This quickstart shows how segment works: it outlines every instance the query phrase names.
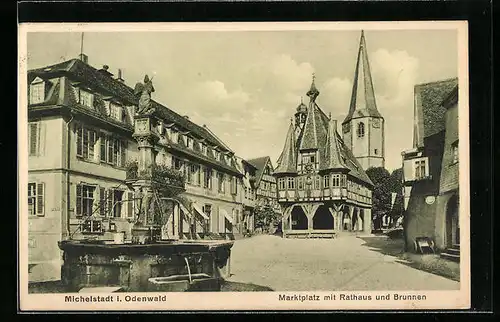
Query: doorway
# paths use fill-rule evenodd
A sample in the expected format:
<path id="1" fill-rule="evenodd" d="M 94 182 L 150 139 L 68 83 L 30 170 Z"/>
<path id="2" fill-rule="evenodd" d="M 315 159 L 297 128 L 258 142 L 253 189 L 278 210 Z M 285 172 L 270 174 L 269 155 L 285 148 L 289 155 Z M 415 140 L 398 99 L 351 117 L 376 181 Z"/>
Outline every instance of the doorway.
<path id="1" fill-rule="evenodd" d="M 455 193 L 448 201 L 446 211 L 446 243 L 447 247 L 451 247 L 454 245 L 460 245 L 459 222 L 459 216 L 458 212 L 459 206 L 459 201 L 457 196 Z"/>
<path id="2" fill-rule="evenodd" d="M 320 206 L 319 206 L 314 215 L 313 220 L 313 229 L 322 230 L 333 230 L 334 228 L 334 219 L 329 210 L 327 206 L 322 205 Z"/>
<path id="3" fill-rule="evenodd" d="M 294 206 L 291 213 L 292 225 L 291 229 L 294 230 L 307 230 L 308 228 L 308 219 L 304 211 L 301 206 Z"/>

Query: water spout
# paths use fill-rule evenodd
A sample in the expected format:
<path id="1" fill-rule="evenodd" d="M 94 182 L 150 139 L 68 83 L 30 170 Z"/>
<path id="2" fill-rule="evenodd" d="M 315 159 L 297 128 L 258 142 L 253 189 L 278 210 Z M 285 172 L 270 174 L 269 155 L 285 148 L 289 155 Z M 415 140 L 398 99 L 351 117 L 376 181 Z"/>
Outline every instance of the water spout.
<path id="1" fill-rule="evenodd" d="M 184 261 L 185 260 L 188 273 L 189 279 L 189 283 L 192 284 L 192 279 L 189 263 L 187 257 L 184 257 Z"/>

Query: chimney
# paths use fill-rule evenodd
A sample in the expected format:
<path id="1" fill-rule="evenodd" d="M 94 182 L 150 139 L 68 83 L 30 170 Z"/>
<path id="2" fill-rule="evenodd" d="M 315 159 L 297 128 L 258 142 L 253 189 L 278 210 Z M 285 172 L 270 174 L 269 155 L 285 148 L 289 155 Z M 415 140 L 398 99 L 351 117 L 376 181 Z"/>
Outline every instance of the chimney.
<path id="1" fill-rule="evenodd" d="M 107 76 L 111 76 L 110 77 L 114 75 L 108 71 L 109 67 L 108 65 L 103 65 L 103 67 L 98 71 Z"/>
<path id="2" fill-rule="evenodd" d="M 79 53 L 78 59 L 87 64 L 88 64 L 88 56 L 85 54 L 81 53 L 80 55 Z"/>
<path id="3" fill-rule="evenodd" d="M 184 115 L 183 117 L 188 120 L 189 120 L 189 116 L 188 115 Z"/>
<path id="4" fill-rule="evenodd" d="M 121 82 L 124 82 L 124 79 L 122 77 L 122 69 L 118 69 L 118 71 L 117 80 Z"/>

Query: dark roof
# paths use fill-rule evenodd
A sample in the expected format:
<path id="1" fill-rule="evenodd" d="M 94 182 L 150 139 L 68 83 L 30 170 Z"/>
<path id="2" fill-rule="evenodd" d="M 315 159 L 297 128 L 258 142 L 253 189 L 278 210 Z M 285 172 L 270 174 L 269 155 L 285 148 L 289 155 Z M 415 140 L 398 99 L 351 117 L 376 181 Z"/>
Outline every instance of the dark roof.
<path id="1" fill-rule="evenodd" d="M 369 62 L 364 34 L 363 30 L 360 39 L 358 54 L 354 76 L 351 99 L 349 111 L 343 123 L 349 122 L 352 118 L 364 117 L 368 116 L 381 118 L 382 117 L 377 108 Z"/>
<path id="2" fill-rule="evenodd" d="M 134 105 L 138 105 L 138 97 L 134 94 L 134 90 L 124 83 L 115 79 L 78 59 L 72 59 L 67 61 L 53 65 L 35 69 L 28 71 L 28 82 L 31 83 L 37 76 L 45 80 L 61 76 L 67 76 L 74 81 L 79 81 L 86 86 L 100 93 L 112 96 L 123 101 L 128 104 Z M 153 100 L 152 99 L 153 106 L 156 110 L 158 116 L 168 122 L 173 123 L 184 130 L 190 131 L 195 136 L 206 139 L 208 143 L 218 146 L 222 151 L 230 151 L 224 143 L 216 137 L 207 129 L 194 123 L 163 105 Z"/>
<path id="3" fill-rule="evenodd" d="M 246 161 L 251 164 L 257 169 L 255 174 L 256 178 L 256 186 L 258 186 L 262 177 L 265 167 L 268 163 L 269 162 L 272 169 L 272 164 L 269 156 L 263 156 L 265 157 L 261 157 L 248 160 Z"/>
<path id="4" fill-rule="evenodd" d="M 414 146 L 423 146 L 423 139 L 438 133 L 445 129 L 445 118 L 446 108 L 441 105 L 443 101 L 458 84 L 458 78 L 451 78 L 444 80 L 416 85 L 414 89 L 415 101 L 415 112 L 416 122 L 414 130 Z"/>
<path id="5" fill-rule="evenodd" d="M 314 140 L 319 157 L 320 171 L 336 170 L 348 168 L 348 174 L 368 184 L 373 186 L 372 182 L 367 175 L 360 164 L 345 144 L 336 130 L 336 122 L 328 117 L 315 102 L 311 102 L 307 118 L 314 118 L 314 122 L 306 119 L 306 124 L 302 132 L 310 132 L 306 135 L 301 133 L 295 142 L 294 127 L 293 123 L 290 125 L 284 147 L 277 164 L 274 174 L 297 174 L 297 167 L 298 147 L 303 147 L 302 140 Z M 313 145 L 308 143 L 304 145 L 310 149 Z"/>

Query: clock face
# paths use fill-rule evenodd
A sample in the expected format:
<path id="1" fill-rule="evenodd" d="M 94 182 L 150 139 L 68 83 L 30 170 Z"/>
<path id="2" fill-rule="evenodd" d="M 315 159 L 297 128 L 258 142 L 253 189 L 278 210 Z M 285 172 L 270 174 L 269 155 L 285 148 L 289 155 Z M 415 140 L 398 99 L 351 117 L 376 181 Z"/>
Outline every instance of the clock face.
<path id="1" fill-rule="evenodd" d="M 434 203 L 435 201 L 435 196 L 427 196 L 425 199 L 426 203 L 430 205 Z"/>

